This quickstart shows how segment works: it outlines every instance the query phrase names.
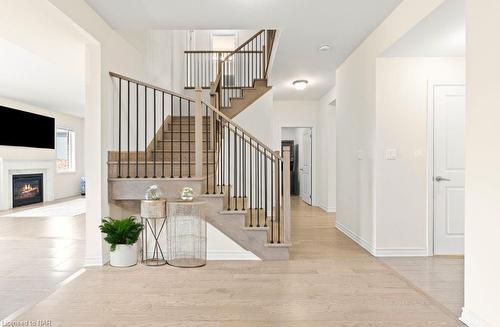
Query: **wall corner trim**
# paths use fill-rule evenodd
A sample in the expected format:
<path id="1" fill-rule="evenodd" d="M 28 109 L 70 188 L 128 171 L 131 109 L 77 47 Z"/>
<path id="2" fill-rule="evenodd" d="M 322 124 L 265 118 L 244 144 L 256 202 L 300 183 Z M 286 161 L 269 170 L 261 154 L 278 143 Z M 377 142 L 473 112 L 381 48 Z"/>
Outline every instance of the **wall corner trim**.
<path id="1" fill-rule="evenodd" d="M 467 309 L 467 308 L 463 307 L 462 310 L 462 314 L 459 319 L 465 324 L 470 327 L 492 327 L 494 326 L 490 324 L 480 318 L 479 316 L 472 312 Z"/>
<path id="2" fill-rule="evenodd" d="M 373 245 L 356 234 L 348 228 L 348 227 L 337 221 L 336 224 L 336 228 L 363 248 L 371 254 L 374 255 L 374 249 Z"/>

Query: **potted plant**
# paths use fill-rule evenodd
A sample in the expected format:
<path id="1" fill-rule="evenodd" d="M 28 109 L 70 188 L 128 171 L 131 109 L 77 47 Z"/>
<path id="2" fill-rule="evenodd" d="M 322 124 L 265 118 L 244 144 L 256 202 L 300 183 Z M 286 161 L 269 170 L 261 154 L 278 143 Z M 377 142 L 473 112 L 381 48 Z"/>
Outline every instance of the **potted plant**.
<path id="1" fill-rule="evenodd" d="M 135 217 L 132 216 L 124 219 L 115 219 L 108 217 L 102 218 L 102 223 L 99 227 L 102 233 L 106 234 L 105 241 L 110 244 L 110 265 L 116 267 L 128 267 L 137 264 L 137 247 L 136 243 L 144 227 L 142 224 L 135 221 Z"/>

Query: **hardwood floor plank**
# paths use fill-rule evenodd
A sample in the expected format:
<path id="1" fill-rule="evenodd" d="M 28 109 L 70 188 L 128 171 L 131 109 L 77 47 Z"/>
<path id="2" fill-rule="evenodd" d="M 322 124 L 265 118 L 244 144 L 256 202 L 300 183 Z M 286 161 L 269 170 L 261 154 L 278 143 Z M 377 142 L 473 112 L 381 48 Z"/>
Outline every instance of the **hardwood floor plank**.
<path id="1" fill-rule="evenodd" d="M 306 326 L 461 326 L 460 322 L 452 314 L 416 288 L 407 280 L 379 260 L 371 256 L 335 228 L 335 215 L 325 213 L 317 208 L 309 207 L 295 197 L 292 202 L 292 236 L 291 261 L 209 261 L 205 267 L 194 269 L 183 269 L 166 266 L 155 268 L 139 265 L 130 268 L 120 269 L 109 267 L 87 269 L 83 274 L 36 305 L 17 319 L 22 320 L 49 319 L 54 326 Z"/>

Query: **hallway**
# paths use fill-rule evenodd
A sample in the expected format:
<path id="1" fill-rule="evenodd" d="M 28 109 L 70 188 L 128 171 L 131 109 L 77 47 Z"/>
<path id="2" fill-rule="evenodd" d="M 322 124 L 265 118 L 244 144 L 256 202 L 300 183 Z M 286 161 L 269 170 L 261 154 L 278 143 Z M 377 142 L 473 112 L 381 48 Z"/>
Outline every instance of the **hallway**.
<path id="1" fill-rule="evenodd" d="M 138 265 L 132 268 L 120 269 L 109 267 L 89 269 L 70 283 L 57 291 L 21 316 L 16 320 L 52 320 L 52 326 L 138 326 L 193 325 L 214 326 L 388 326 L 461 326 L 453 314 L 409 284 L 377 259 L 372 257 L 334 228 L 335 216 L 309 206 L 295 197 L 292 202 L 293 226 L 293 238 L 292 259 L 288 261 L 265 262 L 261 261 L 211 261 L 201 269 L 182 269 L 170 267 L 155 268 Z"/>

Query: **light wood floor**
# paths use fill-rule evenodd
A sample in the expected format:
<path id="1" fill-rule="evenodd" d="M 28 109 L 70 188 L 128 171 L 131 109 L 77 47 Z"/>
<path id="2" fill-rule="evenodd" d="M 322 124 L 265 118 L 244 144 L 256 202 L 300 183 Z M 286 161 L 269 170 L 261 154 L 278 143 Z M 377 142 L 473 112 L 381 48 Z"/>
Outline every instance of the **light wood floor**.
<path id="1" fill-rule="evenodd" d="M 461 315 L 463 304 L 464 306 L 464 261 L 463 257 L 449 256 L 435 256 L 433 257 L 403 258 L 385 258 L 380 259 L 387 264 L 414 285 L 419 288 L 445 306 L 458 317 Z"/>
<path id="2" fill-rule="evenodd" d="M 52 293 L 58 284 L 83 267 L 84 247 L 84 215 L 73 217 L 0 217 L 0 321 L 16 311 L 39 301 Z M 7 213 L 43 206 L 44 205 L 34 205 L 12 210 L 0 212 L 0 216 Z M 58 201 L 45 204 L 54 204 Z"/>
<path id="3" fill-rule="evenodd" d="M 399 274 L 377 259 L 372 257 L 334 228 L 334 216 L 293 199 L 293 237 L 292 260 L 283 262 L 235 261 L 210 261 L 205 267 L 198 269 L 183 269 L 166 266 L 157 268 L 140 265 L 131 268 L 119 269 L 108 267 L 89 269 L 66 286 L 58 290 L 18 318 L 18 320 L 52 320 L 52 326 L 378 326 L 461 326 L 452 313 L 406 281 Z"/>

